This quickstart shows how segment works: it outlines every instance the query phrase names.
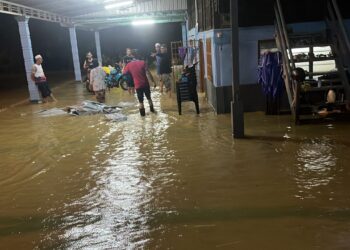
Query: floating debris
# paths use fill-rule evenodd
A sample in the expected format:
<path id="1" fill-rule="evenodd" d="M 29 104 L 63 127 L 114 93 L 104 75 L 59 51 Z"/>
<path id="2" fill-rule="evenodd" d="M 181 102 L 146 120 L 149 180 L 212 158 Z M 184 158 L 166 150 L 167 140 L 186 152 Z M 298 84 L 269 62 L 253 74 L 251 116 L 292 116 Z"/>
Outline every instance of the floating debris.
<path id="1" fill-rule="evenodd" d="M 92 101 L 83 101 L 81 105 L 75 106 L 71 106 L 64 108 L 54 108 L 47 110 L 42 110 L 36 113 L 42 117 L 50 117 L 54 116 L 67 115 L 67 114 L 75 116 L 87 115 L 102 114 L 114 114 L 119 112 L 123 109 L 122 108 L 118 106 L 108 106 L 108 105 Z"/>
<path id="2" fill-rule="evenodd" d="M 119 113 L 116 113 L 112 114 L 105 114 L 105 116 L 107 119 L 108 120 L 115 122 L 119 122 L 128 120 L 127 119 L 127 116 L 123 114 Z"/>
<path id="3" fill-rule="evenodd" d="M 128 107 L 132 107 L 135 106 L 135 103 L 131 102 L 121 102 L 116 106 L 124 108 Z"/>
<path id="4" fill-rule="evenodd" d="M 62 109 L 57 108 L 53 108 L 51 109 L 46 110 L 42 110 L 36 113 L 38 114 L 38 115 L 42 117 L 50 117 L 54 116 L 67 115 L 67 112 Z"/>

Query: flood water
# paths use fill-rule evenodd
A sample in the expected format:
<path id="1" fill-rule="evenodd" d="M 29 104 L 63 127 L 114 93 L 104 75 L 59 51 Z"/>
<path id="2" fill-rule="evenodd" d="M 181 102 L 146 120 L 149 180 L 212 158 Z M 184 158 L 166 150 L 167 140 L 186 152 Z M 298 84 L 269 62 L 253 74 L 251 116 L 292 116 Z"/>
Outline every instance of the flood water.
<path id="1" fill-rule="evenodd" d="M 157 114 L 148 114 L 144 119 L 139 116 L 135 99 L 117 89 L 108 94 L 107 103 L 132 102 L 132 106 L 124 108 L 129 120 L 117 123 L 106 121 L 103 115 L 76 117 L 69 116 L 41 117 L 36 114 L 38 110 L 76 104 L 85 99 L 92 99 L 79 84 L 67 84 L 55 89 L 55 94 L 59 100 L 58 104 L 40 105 L 22 105 L 0 112 L 0 249 L 350 249 L 350 132 L 348 123 L 328 123 L 295 127 L 288 116 L 268 117 L 261 113 L 246 114 L 246 132 L 249 138 L 242 140 L 232 140 L 231 135 L 230 115 L 216 116 L 209 107 L 202 103 L 202 114 L 196 117 L 193 104 L 184 105 L 183 116 L 178 117 L 175 99 L 171 100 L 156 93 L 154 97 Z"/>

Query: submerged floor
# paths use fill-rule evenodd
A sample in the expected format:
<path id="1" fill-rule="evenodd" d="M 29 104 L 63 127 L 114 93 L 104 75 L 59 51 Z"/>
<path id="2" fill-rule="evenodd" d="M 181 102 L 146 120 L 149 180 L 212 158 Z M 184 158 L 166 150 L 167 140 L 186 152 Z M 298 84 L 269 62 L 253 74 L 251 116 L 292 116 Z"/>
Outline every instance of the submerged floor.
<path id="1" fill-rule="evenodd" d="M 108 104 L 116 104 L 122 101 L 133 102 L 133 106 L 126 109 L 128 121 L 119 123 L 107 122 L 102 115 L 82 117 L 40 117 L 34 112 L 46 108 L 76 104 L 87 98 L 92 99 L 79 84 L 67 84 L 54 90 L 59 100 L 58 104 L 42 105 L 22 105 L 0 112 L 0 243 L 1 249 L 66 249 L 141 249 L 348 249 L 350 245 L 350 134 L 348 123 L 328 124 L 294 127 L 289 116 L 267 117 L 260 113 L 246 114 L 246 131 L 249 139 L 232 141 L 230 133 L 230 115 L 217 116 L 207 107 L 202 105 L 202 113 L 198 118 L 191 104 L 185 106 L 182 117 L 177 116 L 176 102 L 158 94 L 154 94 L 157 115 L 149 114 L 143 120 L 138 114 L 135 98 L 116 89 L 110 93 L 107 100 Z"/>

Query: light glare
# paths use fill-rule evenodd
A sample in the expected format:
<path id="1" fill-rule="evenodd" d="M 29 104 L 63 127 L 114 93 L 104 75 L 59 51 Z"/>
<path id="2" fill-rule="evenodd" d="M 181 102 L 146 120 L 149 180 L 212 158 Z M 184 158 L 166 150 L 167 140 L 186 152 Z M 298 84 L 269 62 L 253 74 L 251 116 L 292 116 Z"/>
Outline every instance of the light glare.
<path id="1" fill-rule="evenodd" d="M 118 8 L 128 6 L 133 4 L 135 2 L 131 1 L 122 1 L 124 2 L 119 2 L 107 5 L 105 7 L 106 10 Z"/>
<path id="2" fill-rule="evenodd" d="M 147 20 L 136 20 L 132 22 L 132 25 L 138 26 L 139 25 L 150 25 L 155 23 L 155 20 L 149 19 Z"/>

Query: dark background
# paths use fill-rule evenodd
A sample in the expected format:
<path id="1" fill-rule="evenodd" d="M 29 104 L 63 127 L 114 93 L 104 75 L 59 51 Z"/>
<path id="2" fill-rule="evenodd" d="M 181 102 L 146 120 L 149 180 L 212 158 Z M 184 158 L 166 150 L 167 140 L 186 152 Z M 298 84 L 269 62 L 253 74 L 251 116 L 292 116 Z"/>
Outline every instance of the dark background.
<path id="1" fill-rule="evenodd" d="M 127 47 L 137 49 L 143 54 L 147 55 L 153 50 L 155 42 L 166 43 L 169 47 L 171 41 L 177 41 L 182 40 L 182 32 L 180 23 L 172 23 L 170 24 L 160 24 L 149 26 L 121 26 L 100 31 L 101 46 L 103 57 L 115 61 L 119 57 L 124 55 Z M 73 71 L 73 67 L 70 42 L 69 33 L 68 28 L 61 27 L 59 24 L 32 19 L 28 22 L 31 34 L 33 50 L 34 55 L 39 53 L 44 57 L 44 62 L 43 66 L 45 71 Z M 4 14 L 0 14 L 0 75 L 13 74 L 25 75 L 25 71 L 17 22 L 13 16 Z M 81 30 L 77 29 L 77 35 L 80 60 L 82 65 L 86 52 L 91 51 L 96 55 L 94 32 Z"/>

